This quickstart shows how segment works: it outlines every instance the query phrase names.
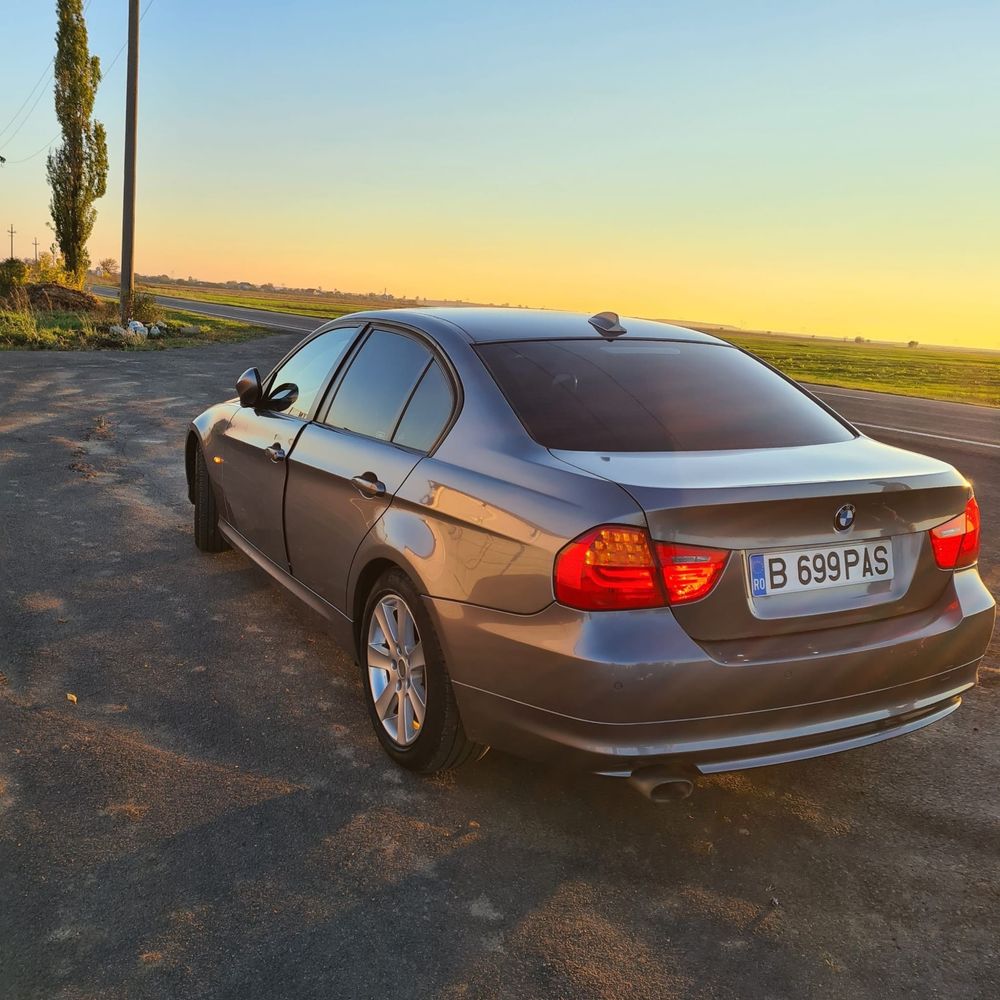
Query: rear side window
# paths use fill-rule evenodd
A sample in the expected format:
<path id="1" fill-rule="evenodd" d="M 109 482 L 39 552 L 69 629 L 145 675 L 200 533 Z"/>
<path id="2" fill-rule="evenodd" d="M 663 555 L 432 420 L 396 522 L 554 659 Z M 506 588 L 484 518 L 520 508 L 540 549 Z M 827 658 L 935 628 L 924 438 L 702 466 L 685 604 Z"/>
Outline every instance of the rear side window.
<path id="1" fill-rule="evenodd" d="M 705 451 L 803 446 L 850 440 L 853 433 L 805 394 L 752 357 L 726 346 L 683 342 L 562 340 L 488 344 L 480 345 L 479 353 L 530 435 L 545 447 L 563 450 L 614 452 Z"/>
<path id="2" fill-rule="evenodd" d="M 350 367 L 337 391 L 324 422 L 330 425 L 382 440 L 390 440 L 405 405 L 431 359 L 430 351 L 411 337 L 385 330 L 375 330 L 364 343 Z"/>
<path id="3" fill-rule="evenodd" d="M 454 404 L 453 392 L 449 380 L 435 360 L 426 370 L 408 404 L 393 438 L 395 443 L 424 452 L 429 451 L 437 440 L 451 416 Z"/>

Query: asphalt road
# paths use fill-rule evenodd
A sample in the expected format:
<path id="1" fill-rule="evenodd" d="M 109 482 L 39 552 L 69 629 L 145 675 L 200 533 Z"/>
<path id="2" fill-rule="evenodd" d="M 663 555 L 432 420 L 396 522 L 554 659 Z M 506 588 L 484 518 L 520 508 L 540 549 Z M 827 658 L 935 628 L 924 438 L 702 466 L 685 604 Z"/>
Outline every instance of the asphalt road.
<path id="1" fill-rule="evenodd" d="M 245 308 L 168 296 L 156 296 L 156 301 L 166 307 L 179 309 L 249 323 L 278 331 L 308 333 L 317 328 L 322 321 L 312 317 L 288 313 L 277 313 L 264 310 Z M 118 292 L 101 286 L 92 286 L 90 291 L 104 298 L 118 298 Z"/>
<path id="2" fill-rule="evenodd" d="M 1000 460 L 1000 410 L 990 407 L 902 397 L 895 395 L 835 387 L 814 385 L 809 388 L 832 407 L 841 412 L 869 435 L 916 450 L 926 451 L 938 445 L 950 446 L 956 456 L 972 453 Z"/>
<path id="3" fill-rule="evenodd" d="M 293 344 L 295 334 L 247 343 L 151 353 L 0 353 L 0 999 L 156 998 L 518 997 L 613 998 L 995 997 L 1000 955 L 1000 796 L 1000 652 L 994 644 L 979 686 L 947 721 L 906 738 L 848 754 L 705 780 L 689 801 L 657 808 L 613 780 L 565 773 L 495 753 L 461 773 L 429 780 L 402 773 L 383 757 L 368 726 L 355 667 L 309 612 L 235 552 L 204 557 L 192 545 L 182 462 L 183 433 L 193 413 L 232 391 L 233 378 L 251 363 L 266 369 Z M 950 460 L 975 481 L 987 522 L 982 568 L 994 592 L 1000 592 L 1000 439 L 996 411 L 832 389 L 823 394 L 853 420 L 901 429 L 870 433 Z"/>

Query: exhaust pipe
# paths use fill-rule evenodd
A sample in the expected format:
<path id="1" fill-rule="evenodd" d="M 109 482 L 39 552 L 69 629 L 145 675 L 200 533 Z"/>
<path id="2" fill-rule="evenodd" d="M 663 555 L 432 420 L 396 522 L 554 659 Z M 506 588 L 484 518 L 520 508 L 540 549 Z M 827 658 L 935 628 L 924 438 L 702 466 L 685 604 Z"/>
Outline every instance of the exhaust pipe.
<path id="1" fill-rule="evenodd" d="M 679 765 L 661 764 L 638 769 L 632 773 L 628 779 L 630 786 L 650 801 L 660 803 L 682 800 L 690 796 L 694 787 L 694 771 Z"/>

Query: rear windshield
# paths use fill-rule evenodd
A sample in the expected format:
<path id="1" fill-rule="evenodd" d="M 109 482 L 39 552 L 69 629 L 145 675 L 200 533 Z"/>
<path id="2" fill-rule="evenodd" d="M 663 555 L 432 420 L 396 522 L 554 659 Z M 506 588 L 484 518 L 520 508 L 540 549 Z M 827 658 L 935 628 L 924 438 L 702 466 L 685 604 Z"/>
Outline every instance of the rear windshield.
<path id="1" fill-rule="evenodd" d="M 772 448 L 830 443 L 852 439 L 853 433 L 800 390 L 755 359 L 729 346 L 694 343 L 647 341 L 562 340 L 483 344 L 477 350 L 530 435 L 545 447 L 563 450 L 610 452 L 688 451 Z"/>

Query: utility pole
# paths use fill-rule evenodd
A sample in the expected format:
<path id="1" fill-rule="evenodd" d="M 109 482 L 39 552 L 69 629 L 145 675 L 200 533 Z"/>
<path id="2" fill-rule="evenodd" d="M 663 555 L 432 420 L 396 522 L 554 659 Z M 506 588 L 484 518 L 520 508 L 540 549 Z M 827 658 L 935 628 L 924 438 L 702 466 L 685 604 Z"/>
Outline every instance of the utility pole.
<path id="1" fill-rule="evenodd" d="M 14 238 L 16 231 L 13 226 L 13 224 L 11 224 L 8 231 L 10 236 L 10 258 L 14 258 Z"/>
<path id="2" fill-rule="evenodd" d="M 36 237 L 33 242 L 34 250 L 34 256 L 36 265 L 38 261 L 38 241 Z"/>
<path id="3" fill-rule="evenodd" d="M 139 41 L 140 0 L 129 0 L 129 21 L 125 132 L 125 159 L 120 302 L 122 327 L 129 321 L 134 292 L 134 258 L 137 106 Z"/>

